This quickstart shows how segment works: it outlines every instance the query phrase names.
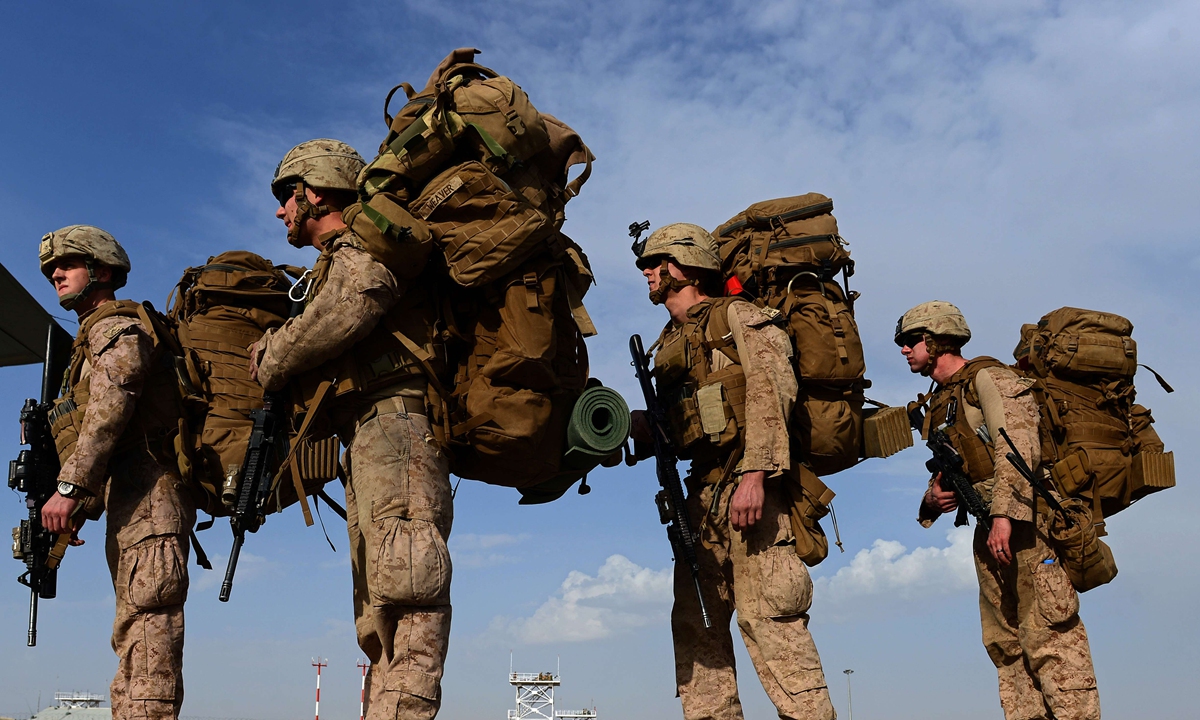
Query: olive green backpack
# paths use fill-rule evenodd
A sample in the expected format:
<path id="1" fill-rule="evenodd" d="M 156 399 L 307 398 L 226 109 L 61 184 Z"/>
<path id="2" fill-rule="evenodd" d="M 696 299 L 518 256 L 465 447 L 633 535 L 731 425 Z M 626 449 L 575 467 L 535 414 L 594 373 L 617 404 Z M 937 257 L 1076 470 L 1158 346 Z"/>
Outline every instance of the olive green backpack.
<path id="1" fill-rule="evenodd" d="M 1042 317 L 1037 324 L 1024 324 L 1015 354 L 1017 371 L 1036 381 L 1034 392 L 1042 414 L 1040 430 L 1043 462 L 1049 465 L 1056 488 L 1064 495 L 1082 499 L 1088 505 L 1097 524 L 1152 493 L 1175 486 L 1173 452 L 1167 452 L 1153 425 L 1150 409 L 1135 403 L 1134 374 L 1139 367 L 1132 323 L 1120 315 L 1065 306 Z M 1153 369 L 1141 364 L 1150 371 L 1167 393 L 1174 391 Z"/>
<path id="2" fill-rule="evenodd" d="M 521 489 L 526 503 L 553 500 L 624 441 L 622 426 L 603 423 L 601 447 L 574 446 L 568 433 L 573 411 L 589 383 L 585 338 L 596 333 L 582 300 L 594 279 L 584 251 L 561 231 L 565 206 L 587 180 L 594 157 L 573 129 L 535 108 L 524 91 L 510 79 L 474 62 L 477 49 L 457 49 L 440 63 L 420 93 L 404 82 L 388 93 L 383 112 L 388 129 L 377 156 L 358 177 L 361 202 L 347 209 L 342 216 L 374 256 L 395 271 L 403 272 L 406 243 L 432 236 L 436 250 L 423 280 L 432 284 L 440 309 L 436 336 L 442 357 L 426 357 L 408 344 L 431 380 L 432 417 L 437 435 L 449 452 L 452 472 L 460 477 Z M 389 110 L 393 95 L 402 88 L 408 100 L 393 117 Z M 567 175 L 576 164 L 585 166 L 574 180 Z"/>
<path id="3" fill-rule="evenodd" d="M 718 243 L 728 294 L 745 294 L 759 304 L 777 309 L 787 318 L 784 326 L 793 344 L 799 395 L 791 421 L 791 431 L 801 459 L 822 477 L 851 467 L 866 457 L 886 457 L 912 445 L 912 437 L 902 408 L 864 408 L 864 390 L 871 385 L 865 377 L 865 361 L 853 304 L 860 294 L 847 286 L 855 267 L 846 243 L 839 233 L 831 198 L 815 193 L 757 202 L 716 229 L 714 236 Z"/>

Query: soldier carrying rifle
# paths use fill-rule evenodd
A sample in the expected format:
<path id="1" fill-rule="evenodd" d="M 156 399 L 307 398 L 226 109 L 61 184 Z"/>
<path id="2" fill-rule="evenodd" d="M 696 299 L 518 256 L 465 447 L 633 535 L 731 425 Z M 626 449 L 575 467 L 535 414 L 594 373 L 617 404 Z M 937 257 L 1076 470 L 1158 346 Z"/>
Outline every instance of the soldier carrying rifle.
<path id="1" fill-rule="evenodd" d="M 715 240 L 700 226 L 677 222 L 654 231 L 644 243 L 635 243 L 637 263 L 648 283 L 652 303 L 665 306 L 671 318 L 655 346 L 653 375 L 668 427 L 651 429 L 652 421 L 639 411 L 634 413 L 635 457 L 646 458 L 653 431 L 668 433 L 673 448 L 692 463 L 686 480 L 688 521 L 680 526 L 699 530 L 695 550 L 703 609 L 698 599 L 690 563 L 677 557 L 672 621 L 678 690 L 685 718 L 743 718 L 736 680 L 730 622 L 736 609 L 737 623 L 761 681 L 781 717 L 826 720 L 835 718 L 817 650 L 808 628 L 813 583 L 796 547 L 786 477 L 803 471 L 791 452 L 787 422 L 797 396 L 797 383 L 791 363 L 792 344 L 777 323 L 778 313 L 721 293 L 720 261 Z M 706 628 L 704 609 L 711 615 L 711 629 Z"/>
<path id="2" fill-rule="evenodd" d="M 41 510 L 44 527 L 50 532 L 76 535 L 85 517 L 95 519 L 107 508 L 106 552 L 117 601 L 112 642 L 119 668 L 110 689 L 114 718 L 176 719 L 183 700 L 182 658 L 184 638 L 183 606 L 188 587 L 189 531 L 195 520 L 195 506 L 178 475 L 172 443 L 182 408 L 167 347 L 168 334 L 157 312 L 148 304 L 116 300 L 114 292 L 124 285 L 131 265 L 125 251 L 109 233 L 93 226 L 72 225 L 43 236 L 39 251 L 41 270 L 54 286 L 62 306 L 77 313 L 80 323 L 62 393 L 50 412 L 51 431 L 62 463 L 57 490 Z"/>
<path id="3" fill-rule="evenodd" d="M 1078 615 L 1079 599 L 1049 534 L 1048 517 L 1036 511 L 1033 487 L 1008 456 L 1026 459 L 1028 467 L 1040 472 L 1039 409 L 1030 392 L 1032 382 L 1019 376 L 1001 362 L 987 356 L 966 360 L 960 350 L 972 336 L 962 313 L 951 303 L 934 301 L 911 308 L 898 321 L 894 338 L 912 372 L 929 377 L 937 384 L 932 393 L 909 405 L 916 424 L 933 446 L 943 436 L 954 448 L 935 447 L 935 459 L 941 467 L 932 477 L 919 509 L 919 523 L 928 528 L 939 516 L 981 499 L 986 515 L 975 523 L 974 557 L 980 588 L 980 609 L 984 644 L 998 672 L 1000 701 L 1006 718 L 1099 719 L 1099 700 L 1086 630 Z M 969 480 L 964 497 L 949 488 L 948 473 L 963 474 Z M 918 405 L 928 404 L 922 419 Z M 1012 443 L 996 445 L 1002 437 Z"/>

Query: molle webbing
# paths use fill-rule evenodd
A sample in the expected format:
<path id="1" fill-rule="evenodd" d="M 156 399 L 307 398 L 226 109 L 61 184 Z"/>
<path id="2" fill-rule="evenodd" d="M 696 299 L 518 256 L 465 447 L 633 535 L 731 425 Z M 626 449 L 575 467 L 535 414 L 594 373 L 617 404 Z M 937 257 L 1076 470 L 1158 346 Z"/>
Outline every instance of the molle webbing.
<path id="1" fill-rule="evenodd" d="M 51 428 L 61 463 L 65 464 L 73 453 L 82 430 L 90 393 L 90 375 L 85 378 L 83 372 L 85 363 L 94 366 L 95 357 L 89 344 L 90 333 L 98 322 L 113 317 L 128 317 L 138 320 L 151 339 L 154 349 L 150 361 L 150 375 L 146 378 L 135 412 L 113 450 L 114 456 L 142 446 L 160 459 L 165 452 L 166 441 L 177 426 L 182 411 L 177 383 L 172 365 L 167 362 L 169 335 L 157 317 L 157 312 L 148 304 L 124 300 L 105 303 L 88 315 L 80 325 L 72 350 L 72 358 L 64 378 L 63 396 L 55 402 L 50 414 Z M 115 342 L 123 332 L 112 336 L 107 342 Z"/>
<path id="2" fill-rule="evenodd" d="M 712 445 L 724 448 L 739 438 L 745 423 L 746 380 L 728 322 L 729 305 L 738 298 L 709 299 L 693 312 L 681 328 L 668 328 L 660 338 L 661 348 L 655 356 L 654 376 L 661 396 L 667 407 L 668 423 L 672 438 L 683 456 L 692 458 L 695 453 L 708 454 L 698 442 L 706 438 Z M 721 352 L 732 363 L 715 371 L 711 366 L 713 352 Z"/>
<path id="3" fill-rule="evenodd" d="M 974 379 L 981 370 L 994 367 L 1007 367 L 998 360 L 988 357 L 980 357 L 971 360 L 943 385 L 937 388 L 931 397 L 924 436 L 928 437 L 928 431 L 947 423 L 946 433 L 963 458 L 965 473 L 975 482 L 986 480 L 994 476 L 994 458 L 992 445 L 983 441 L 975 432 L 967 420 L 965 409 L 968 404 L 976 408 L 980 407 L 980 402 L 974 387 Z"/>

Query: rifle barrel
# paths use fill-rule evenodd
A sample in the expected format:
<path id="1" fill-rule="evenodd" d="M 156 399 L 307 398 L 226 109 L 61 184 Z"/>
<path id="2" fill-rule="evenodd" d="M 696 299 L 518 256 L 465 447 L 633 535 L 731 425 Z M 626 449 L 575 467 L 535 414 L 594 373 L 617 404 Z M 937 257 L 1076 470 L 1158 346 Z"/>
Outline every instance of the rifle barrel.
<path id="1" fill-rule="evenodd" d="M 228 602 L 232 587 L 237 564 L 239 559 L 241 549 L 244 542 L 245 537 L 244 532 L 235 534 L 233 544 L 228 562 L 225 576 L 223 580 L 218 599 L 222 602 Z"/>
<path id="2" fill-rule="evenodd" d="M 31 586 L 30 596 L 29 623 L 27 637 L 27 646 L 32 647 L 36 646 L 37 638 L 38 600 L 38 589 Z"/>

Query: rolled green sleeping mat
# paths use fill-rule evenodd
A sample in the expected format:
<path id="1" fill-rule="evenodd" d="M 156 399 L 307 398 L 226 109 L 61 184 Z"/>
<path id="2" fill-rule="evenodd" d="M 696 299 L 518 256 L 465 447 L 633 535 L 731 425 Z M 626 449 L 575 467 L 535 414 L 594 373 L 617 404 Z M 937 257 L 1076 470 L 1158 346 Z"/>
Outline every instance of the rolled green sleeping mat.
<path id="1" fill-rule="evenodd" d="M 522 497 L 518 504 L 526 505 L 546 503 L 558 499 L 574 484 L 624 445 L 630 433 L 630 413 L 627 403 L 615 390 L 595 384 L 583 392 L 573 407 L 567 430 L 567 447 L 560 464 L 561 472 L 557 477 L 535 486 L 519 489 Z"/>
<path id="2" fill-rule="evenodd" d="M 613 389 L 602 386 L 594 386 L 585 390 L 573 408 L 567 431 L 567 449 L 562 462 L 562 469 L 588 472 L 626 443 L 630 431 L 630 411 L 622 396 Z"/>

